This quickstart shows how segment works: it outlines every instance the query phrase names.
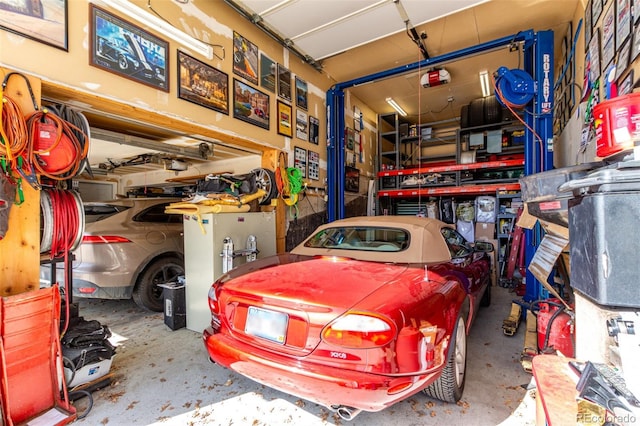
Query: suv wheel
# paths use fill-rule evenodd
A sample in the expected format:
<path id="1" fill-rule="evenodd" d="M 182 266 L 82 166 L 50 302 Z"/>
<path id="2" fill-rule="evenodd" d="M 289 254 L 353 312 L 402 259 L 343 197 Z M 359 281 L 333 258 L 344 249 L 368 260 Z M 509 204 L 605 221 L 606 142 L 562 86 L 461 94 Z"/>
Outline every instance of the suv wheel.
<path id="1" fill-rule="evenodd" d="M 184 275 L 184 265 L 182 260 L 174 256 L 157 259 L 150 263 L 139 278 L 132 295 L 134 302 L 140 307 L 151 311 L 160 312 L 164 311 L 163 289 L 157 285 L 177 281 L 178 276 Z"/>

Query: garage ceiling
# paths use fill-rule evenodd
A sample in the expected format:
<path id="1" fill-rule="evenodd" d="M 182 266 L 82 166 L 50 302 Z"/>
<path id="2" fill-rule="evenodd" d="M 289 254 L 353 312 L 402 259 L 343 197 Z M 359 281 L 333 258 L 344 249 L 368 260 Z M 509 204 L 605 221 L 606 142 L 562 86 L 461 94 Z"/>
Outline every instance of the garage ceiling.
<path id="1" fill-rule="evenodd" d="M 253 14 L 254 20 L 260 18 L 270 27 L 276 29 L 283 38 L 291 42 L 316 61 L 322 60 L 334 55 L 348 51 L 354 48 L 406 30 L 406 26 L 417 25 L 431 21 L 487 1 L 482 0 L 351 0 L 240 0 L 235 2 Z"/>
<path id="2" fill-rule="evenodd" d="M 261 20 L 282 38 L 293 43 L 293 47 L 322 64 L 322 71 L 339 83 L 419 61 L 425 58 L 409 36 L 399 6 L 405 10 L 410 26 L 414 27 L 417 34 L 426 34 L 425 46 L 430 58 L 518 33 L 522 30 L 553 30 L 555 35 L 556 58 L 581 0 L 575 0 L 349 0 L 225 0 L 244 9 L 254 22 Z M 420 86 L 420 77 L 425 70 L 350 89 L 350 92 L 378 113 L 394 112 L 385 101 L 386 97 L 392 97 L 408 112 L 410 121 L 421 123 L 455 119 L 459 114 L 460 108 L 481 95 L 478 73 L 483 70 L 494 72 L 501 66 L 516 68 L 522 63 L 519 52 L 510 52 L 505 49 L 444 65 L 451 75 L 451 83 L 425 89 Z"/>

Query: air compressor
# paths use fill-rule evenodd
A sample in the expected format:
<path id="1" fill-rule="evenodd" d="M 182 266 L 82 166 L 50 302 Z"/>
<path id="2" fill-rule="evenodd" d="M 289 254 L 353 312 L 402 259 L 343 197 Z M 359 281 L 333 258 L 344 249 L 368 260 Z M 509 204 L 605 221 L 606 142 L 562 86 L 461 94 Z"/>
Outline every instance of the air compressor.
<path id="1" fill-rule="evenodd" d="M 568 357 L 572 357 L 575 355 L 574 334 L 574 321 L 573 306 L 568 307 L 560 300 L 556 298 L 551 298 L 532 302 L 531 309 L 533 313 L 537 310 L 537 329 L 538 353 L 548 353 L 555 350 Z"/>

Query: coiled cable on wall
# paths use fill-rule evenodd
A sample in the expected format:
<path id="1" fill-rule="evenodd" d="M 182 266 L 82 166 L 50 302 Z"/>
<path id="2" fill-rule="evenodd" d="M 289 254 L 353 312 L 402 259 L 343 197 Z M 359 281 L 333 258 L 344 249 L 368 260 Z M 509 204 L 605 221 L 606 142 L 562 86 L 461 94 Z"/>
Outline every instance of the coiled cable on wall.
<path id="1" fill-rule="evenodd" d="M 69 298 L 72 293 L 70 276 L 71 264 L 70 252 L 76 249 L 80 243 L 84 230 L 85 221 L 84 210 L 81 199 L 75 191 L 49 189 L 41 191 L 41 214 L 42 218 L 41 241 L 41 253 L 49 252 L 50 259 L 62 258 L 64 263 L 64 291 L 67 296 L 65 323 L 60 335 L 65 333 L 68 327 L 70 315 L 70 307 Z"/>
<path id="2" fill-rule="evenodd" d="M 0 96 L 2 103 L 2 112 L 0 120 L 0 156 L 6 158 L 10 164 L 14 162 L 16 158 L 22 155 L 26 148 L 28 143 L 28 132 L 26 122 L 21 107 L 14 101 L 10 98 L 2 95 L 2 91 L 0 91 Z"/>
<path id="3" fill-rule="evenodd" d="M 88 143 L 83 143 L 88 139 L 82 130 L 73 124 L 61 118 L 52 111 L 46 108 L 32 114 L 27 120 L 27 124 L 30 140 L 28 152 L 28 158 L 37 173 L 53 180 L 66 180 L 76 175 L 80 170 L 80 166 L 87 156 L 88 150 Z M 49 139 L 42 139 L 43 134 L 48 134 Z M 43 130 L 43 126 L 48 126 L 47 130 Z M 77 133 L 82 135 L 79 140 Z M 51 135 L 52 131 L 56 134 Z"/>
<path id="4" fill-rule="evenodd" d="M 90 126 L 86 117 L 80 112 L 63 104 L 58 105 L 53 105 L 49 106 L 49 109 L 62 119 L 66 121 L 72 125 L 71 130 L 79 141 L 83 151 L 88 148 L 91 136 L 90 131 Z M 91 177 L 94 177 L 87 158 L 86 156 L 81 159 L 78 174 L 83 172 L 86 169 Z"/>

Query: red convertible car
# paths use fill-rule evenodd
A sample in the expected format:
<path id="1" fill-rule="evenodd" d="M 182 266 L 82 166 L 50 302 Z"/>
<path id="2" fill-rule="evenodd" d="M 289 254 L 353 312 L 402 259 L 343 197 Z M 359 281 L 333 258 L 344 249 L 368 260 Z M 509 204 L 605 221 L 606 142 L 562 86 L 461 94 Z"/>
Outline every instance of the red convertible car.
<path id="1" fill-rule="evenodd" d="M 352 217 L 323 225 L 291 252 L 257 260 L 232 270 L 215 282 L 209 292 L 211 326 L 204 330 L 203 340 L 212 361 L 265 385 L 328 407 L 346 420 L 351 420 L 361 411 L 379 411 L 420 391 L 443 401 L 457 402 L 461 397 L 465 382 L 467 333 L 479 306 L 490 304 L 490 261 L 487 253 L 494 249 L 490 242 L 469 243 L 450 225 L 433 219 L 403 216 Z"/>

